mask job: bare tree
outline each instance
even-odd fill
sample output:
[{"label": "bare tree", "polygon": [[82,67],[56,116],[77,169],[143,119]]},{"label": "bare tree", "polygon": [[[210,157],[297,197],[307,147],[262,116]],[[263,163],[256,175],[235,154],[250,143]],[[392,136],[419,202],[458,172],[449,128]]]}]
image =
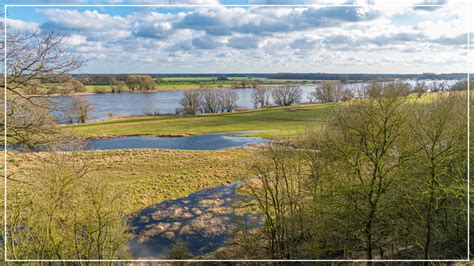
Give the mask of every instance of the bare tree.
[{"label": "bare tree", "polygon": [[199,91],[186,91],[183,93],[183,97],[180,101],[180,105],[182,106],[182,110],[184,114],[189,115],[195,115],[199,110],[201,103],[202,97]]},{"label": "bare tree", "polygon": [[67,73],[80,67],[83,63],[68,53],[62,47],[63,37],[53,32],[42,34],[35,32],[29,34],[9,33],[7,37],[7,74],[8,80],[7,90],[15,94],[21,94],[21,90],[31,85],[28,82],[32,80],[39,80],[43,83],[47,83],[55,76]]},{"label": "bare tree", "polygon": [[392,82],[371,82],[366,88],[366,93],[365,97],[374,98],[393,97],[394,93],[400,96],[408,96],[411,90],[411,86],[409,83],[401,81],[396,81]]},{"label": "bare tree", "polygon": [[93,109],[93,105],[92,104],[87,98],[80,96],[73,96],[67,104],[64,111],[63,112],[66,119],[71,123],[75,121],[78,123],[85,123],[88,118],[89,118],[91,113]]},{"label": "bare tree", "polygon": [[[463,91],[467,90],[467,79],[463,79],[455,83],[449,87],[450,90],[457,91]],[[443,85],[440,85],[440,83],[434,82],[433,82],[431,86],[431,91],[439,91],[443,90],[441,89],[442,87],[446,88],[448,87],[446,83],[443,87]],[[472,88],[473,88],[472,79],[470,81],[469,87]]]},{"label": "bare tree", "polygon": [[333,130],[328,137],[333,161],[337,163],[339,174],[347,179],[345,183],[349,187],[343,189],[343,196],[353,212],[352,217],[357,224],[362,235],[367,259],[373,259],[374,249],[381,238],[380,233],[385,222],[384,209],[383,205],[392,184],[399,174],[400,169],[409,157],[409,153],[403,152],[406,145],[403,130],[406,124],[407,114],[403,110],[406,92],[406,87],[399,83],[392,83],[384,86],[382,92],[364,101],[358,101],[350,105],[340,107],[334,114],[334,121],[331,125]]},{"label": "bare tree", "polygon": [[303,212],[307,195],[306,187],[306,181],[303,168],[303,162],[297,151],[286,147],[273,144],[269,144],[264,151],[264,155],[268,160],[256,164],[258,175],[257,181],[248,185],[249,191],[252,198],[256,203],[256,207],[264,217],[264,231],[268,240],[268,247],[270,255],[272,259],[279,259],[283,258],[288,259],[297,257],[298,249],[296,243],[308,232],[307,223]]},{"label": "bare tree", "polygon": [[445,249],[445,236],[438,234],[441,232],[452,235],[454,239],[459,239],[451,244],[450,249],[452,253],[458,252],[458,256],[465,254],[466,237],[465,233],[459,230],[466,221],[466,210],[455,206],[462,206],[465,199],[465,191],[459,189],[464,183],[467,173],[465,172],[467,131],[466,124],[467,112],[465,95],[453,93],[449,95],[432,96],[432,101],[424,104],[414,105],[410,111],[409,127],[410,131],[410,142],[416,152],[411,166],[412,174],[410,191],[403,193],[407,198],[415,218],[416,229],[421,233],[416,235],[416,239],[423,251],[425,259],[437,258],[439,252]]},{"label": "bare tree", "polygon": [[41,97],[29,98],[16,95],[9,95],[7,98],[7,116],[8,122],[6,142],[25,148],[54,143],[55,142],[55,138],[60,132],[59,128],[56,126],[57,122],[55,117],[50,113],[56,104],[46,98]]},{"label": "bare tree", "polygon": [[220,111],[219,98],[219,94],[217,91],[211,90],[201,91],[202,99],[201,106],[203,110],[204,113],[217,113]]},{"label": "bare tree", "polygon": [[355,83],[347,85],[354,98],[363,98],[367,96],[367,85],[363,83]]},{"label": "bare tree", "polygon": [[270,105],[271,93],[271,89],[269,88],[262,87],[258,87],[253,90],[252,95],[253,103],[256,108],[260,107],[261,108],[265,107]]},{"label": "bare tree", "polygon": [[[6,71],[7,79],[7,95],[5,95],[7,103],[7,121],[3,121],[3,115],[1,125],[3,128],[8,122],[7,138],[7,142],[12,142],[16,144],[23,144],[28,145],[28,142],[38,144],[42,142],[46,143],[51,141],[53,132],[57,132],[53,123],[54,119],[50,116],[50,112],[55,106],[52,101],[44,99],[39,100],[38,97],[28,95],[24,92],[33,91],[37,91],[58,76],[62,76],[71,71],[78,69],[83,64],[80,60],[66,52],[62,45],[63,43],[63,37],[53,32],[40,34],[39,32],[16,32],[13,30],[8,30],[6,42],[7,46],[7,67]],[[4,50],[4,42],[0,42],[0,49]],[[34,115],[26,116],[25,113],[30,113]],[[4,56],[0,59],[3,65]],[[1,30],[4,29],[2,21]],[[5,83],[1,81],[1,87]],[[22,143],[18,143],[21,139]]]},{"label": "bare tree", "polygon": [[339,83],[333,84],[325,82],[320,86],[316,87],[315,91],[310,94],[317,100],[321,102],[337,102],[346,101],[352,99],[353,96],[351,90],[343,87],[343,85]]},{"label": "bare tree", "polygon": [[425,93],[427,92],[429,87],[426,83],[427,82],[421,81],[417,81],[413,89],[413,92],[417,94],[418,97],[420,97]]},{"label": "bare tree", "polygon": [[[15,259],[85,259],[122,258],[128,256],[126,243],[128,230],[124,222],[121,210],[111,208],[117,203],[117,197],[98,180],[87,174],[89,169],[84,159],[78,161],[76,152],[55,152],[49,149],[47,153],[27,153],[37,159],[26,168],[18,169],[19,160],[16,155],[9,157],[12,163],[7,177],[11,182],[8,187],[8,216],[4,217],[7,222],[8,229],[2,237],[2,244],[8,247],[9,257]],[[20,34],[9,29],[6,41],[8,47],[6,72],[7,78],[6,111],[7,121],[1,120],[1,127],[7,127],[7,144],[37,147],[43,144],[45,148],[58,141],[71,142],[59,129],[51,113],[57,105],[50,100],[26,94],[48,83],[56,77],[61,76],[80,67],[82,63],[63,49],[63,38],[55,33],[33,32]],[[3,51],[5,45],[1,41],[0,47]],[[3,23],[0,28],[4,30]]]},{"label": "bare tree", "polygon": [[433,81],[430,85],[430,91],[433,92],[438,92],[445,91],[449,89],[449,87],[447,83],[442,81]]},{"label": "bare tree", "polygon": [[287,106],[297,104],[301,102],[302,98],[302,91],[300,87],[294,86],[280,86],[282,87],[277,87],[273,89],[272,94],[273,100],[276,105],[283,106]]},{"label": "bare tree", "polygon": [[239,98],[238,94],[233,90],[227,89],[219,91],[219,98],[220,110],[223,112],[232,112],[237,106],[237,102]]}]

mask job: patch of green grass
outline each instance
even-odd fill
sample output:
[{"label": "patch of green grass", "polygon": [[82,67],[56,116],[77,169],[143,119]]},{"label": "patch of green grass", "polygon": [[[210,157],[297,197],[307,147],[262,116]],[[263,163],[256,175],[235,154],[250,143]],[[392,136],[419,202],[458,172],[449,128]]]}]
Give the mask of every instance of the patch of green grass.
[{"label": "patch of green grass", "polygon": [[[281,85],[290,84],[319,83],[319,81],[289,80],[285,80],[262,78],[232,77],[225,80],[219,80],[215,77],[168,77],[155,80],[154,88],[149,91],[164,91],[187,90],[212,89],[219,88],[232,88],[236,86],[240,86],[240,83],[244,81],[251,81],[255,80],[260,82],[260,85],[276,86]],[[49,84],[45,84],[36,90],[33,94],[62,94],[63,85],[59,83],[51,83]],[[86,88],[85,93],[111,93],[112,91],[111,85],[85,85]],[[120,89],[124,92],[130,92],[127,86],[121,86]]]},{"label": "patch of green grass", "polygon": [[159,80],[164,81],[185,81],[189,82],[196,81],[213,81],[217,79],[218,78],[212,77],[164,77],[166,78],[162,78]]},{"label": "patch of green grass", "polygon": [[[219,87],[225,88],[232,87],[233,83],[228,82],[224,82],[204,83],[191,82],[177,83],[172,82],[168,83],[159,83],[155,84],[153,91],[162,91],[185,90],[200,89],[217,88],[221,88]],[[103,92],[112,92],[110,85],[86,85],[87,92],[94,93],[98,90],[103,90]],[[131,92],[126,86],[123,92]]]},{"label": "patch of green grass", "polygon": [[155,90],[175,90],[196,89],[202,89],[223,87],[232,87],[233,84],[228,82],[203,83],[196,83],[190,82],[188,83],[159,83],[155,86]]},{"label": "patch of green grass", "polygon": [[118,135],[122,136],[133,135],[169,135],[219,133],[249,131],[261,131],[248,135],[270,138],[275,138],[280,136],[295,135],[309,128],[315,127],[329,120],[329,116],[328,108],[333,104],[315,104],[313,105],[308,105],[285,107],[277,107],[253,111],[208,115],[189,116],[181,117],[176,116],[158,117],[131,118],[76,125],[68,125],[61,127],[65,130],[69,130],[77,134],[90,137],[98,137],[106,135]]},{"label": "patch of green grass", "polygon": [[87,92],[92,93],[94,93],[98,91],[99,90],[104,90],[104,92],[111,92],[111,86],[109,85],[85,85]]}]

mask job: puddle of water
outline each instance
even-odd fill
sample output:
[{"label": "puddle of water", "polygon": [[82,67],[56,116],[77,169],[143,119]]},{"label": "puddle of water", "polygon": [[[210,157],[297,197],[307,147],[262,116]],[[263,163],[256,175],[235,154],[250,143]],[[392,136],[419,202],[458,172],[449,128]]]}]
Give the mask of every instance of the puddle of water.
[{"label": "puddle of water", "polygon": [[235,147],[242,147],[247,145],[268,142],[266,139],[253,137],[234,137],[231,135],[246,134],[252,132],[236,132],[238,133],[220,134],[208,134],[185,137],[152,137],[148,136],[122,137],[92,140],[88,142],[87,149],[92,150],[134,149],[151,148],[173,149],[184,150],[216,150]]},{"label": "puddle of water", "polygon": [[245,182],[239,181],[232,184],[203,190],[179,199],[166,201],[141,211],[131,219],[131,233],[135,236],[130,242],[133,258],[147,258],[162,259],[166,258],[173,244],[179,239],[185,243],[192,256],[203,255],[216,250],[226,244],[228,240],[232,239],[232,233],[245,221],[256,227],[261,223],[261,219],[255,215],[249,213],[240,215],[235,212],[237,202],[241,202],[246,200],[236,194],[236,189]]}]

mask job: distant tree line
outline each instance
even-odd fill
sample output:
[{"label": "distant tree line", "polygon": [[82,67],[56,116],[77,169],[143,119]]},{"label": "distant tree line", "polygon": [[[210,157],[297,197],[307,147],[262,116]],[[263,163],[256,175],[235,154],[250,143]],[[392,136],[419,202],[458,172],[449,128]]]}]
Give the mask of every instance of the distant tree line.
[{"label": "distant tree line", "polygon": [[[37,77],[33,79],[28,80],[28,85],[23,87],[25,93],[30,95],[37,94],[65,94],[82,93],[87,91],[86,85],[94,85],[99,87],[94,88],[94,92],[99,93],[103,93],[108,92],[117,93],[125,91],[147,91],[155,89],[156,84],[156,80],[150,76],[146,75],[73,75],[66,73],[63,74],[47,75],[47,78],[42,77],[42,78]],[[108,88],[99,86],[110,86]]]},{"label": "distant tree line", "polygon": [[77,78],[84,84],[89,85],[107,85],[111,86],[111,92],[121,92],[127,89],[133,91],[148,90],[152,90],[155,88],[156,82],[151,76],[147,75],[133,75],[122,74],[118,75],[82,75]]},{"label": "distant tree line", "polygon": [[[453,73],[439,74],[433,73],[411,74],[373,74],[351,73],[274,73],[265,74],[259,73],[235,73],[225,74],[217,73],[195,74],[184,74],[180,73],[170,74],[144,73],[139,75],[146,75],[157,79],[169,77],[183,77],[183,76],[196,78],[209,77],[214,77],[220,80],[226,80],[230,78],[240,77],[255,78],[284,79],[305,80],[340,80],[346,76],[349,80],[366,80],[364,81],[379,79],[436,79],[440,80],[453,79],[463,79],[467,78],[467,73]],[[92,79],[99,79],[106,76],[116,76],[118,80],[123,80],[126,74],[77,74],[73,76],[86,76]]]},{"label": "distant tree line", "polygon": [[275,79],[293,79],[316,80],[339,80],[343,79],[354,80],[362,80],[366,81],[370,80],[387,79],[438,79],[442,80],[451,79],[463,79],[467,77],[466,73],[437,74],[432,73],[414,74],[350,74],[352,73],[344,74],[318,73],[278,73],[274,74],[269,74],[264,77]]},{"label": "distant tree line", "polygon": [[270,106],[273,104],[279,106],[287,106],[299,104],[302,102],[302,97],[303,93],[301,87],[295,86],[285,85],[287,86],[267,87],[258,87],[254,89],[252,93],[252,97],[253,103],[255,108],[262,108]]},{"label": "distant tree line", "polygon": [[[60,73],[62,74],[48,75],[47,79],[32,79],[28,81],[29,85],[25,87],[27,94],[64,94],[81,93],[87,91],[86,86],[91,85],[98,86],[94,88],[94,92],[99,93],[103,93],[107,92],[118,93],[126,91],[147,91],[154,90],[158,82],[163,82],[155,75],[131,74],[87,74],[73,75],[66,73]],[[423,79],[458,79],[464,77],[459,74],[438,74],[440,75],[426,73],[421,75],[400,75],[396,74],[392,75],[387,74],[383,75],[367,74],[298,74],[292,73],[290,74],[281,73],[277,74],[261,74],[257,77],[264,78],[281,79],[292,80],[290,79],[306,80],[332,80],[337,81],[343,85],[350,83],[350,80],[356,80],[372,82],[387,79],[399,78],[412,79],[420,79],[419,82],[423,82]],[[245,79],[228,83],[235,88],[258,88],[263,81],[253,78],[253,74]],[[229,81],[227,75],[231,76],[234,74],[226,74],[224,75],[216,75],[216,79],[211,82],[225,81]],[[441,82],[437,84],[441,87],[433,91],[441,91],[451,89]],[[201,81],[197,80],[192,83],[199,83],[203,89],[209,81],[207,80]],[[219,87],[223,87],[222,83]]]}]

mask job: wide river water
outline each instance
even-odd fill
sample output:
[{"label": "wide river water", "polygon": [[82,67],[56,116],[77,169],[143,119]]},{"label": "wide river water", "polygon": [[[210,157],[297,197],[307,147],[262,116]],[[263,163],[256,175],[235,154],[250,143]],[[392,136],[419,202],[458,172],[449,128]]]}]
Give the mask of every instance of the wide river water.
[{"label": "wide river water", "polygon": [[[113,116],[143,115],[148,112],[159,111],[160,114],[175,114],[176,109],[180,107],[180,101],[183,96],[183,91],[164,91],[162,92],[137,92],[115,93],[89,94],[81,96],[86,98],[91,102],[94,107],[89,121],[101,120]],[[234,89],[239,97],[237,104],[239,108],[254,108],[251,95],[254,90],[250,88]],[[315,86],[302,86],[303,96],[303,101],[307,101],[307,97],[315,88]],[[65,102],[72,96],[55,96],[49,98],[61,102]]]},{"label": "wide river water", "polygon": [[[80,96],[88,99],[94,107],[90,117],[89,121],[95,121],[105,119],[111,116],[143,115],[148,112],[159,111],[160,114],[174,114],[176,110],[180,106],[179,102],[183,95],[183,91],[170,91],[166,92],[150,92],[116,93],[91,94]],[[237,93],[239,97],[237,104],[239,108],[254,108],[251,95],[254,90],[251,88],[245,88],[241,89],[234,89]],[[308,97],[315,89],[317,85],[301,85],[302,93],[302,102],[308,102]],[[356,93],[367,83],[358,83],[346,85]],[[50,98],[61,103],[66,102],[72,96],[55,96]],[[411,80],[406,81],[413,84],[417,81]],[[449,84],[452,84],[456,81],[445,81]],[[434,81],[426,80],[428,84]],[[64,120],[59,122],[65,123]]]}]

